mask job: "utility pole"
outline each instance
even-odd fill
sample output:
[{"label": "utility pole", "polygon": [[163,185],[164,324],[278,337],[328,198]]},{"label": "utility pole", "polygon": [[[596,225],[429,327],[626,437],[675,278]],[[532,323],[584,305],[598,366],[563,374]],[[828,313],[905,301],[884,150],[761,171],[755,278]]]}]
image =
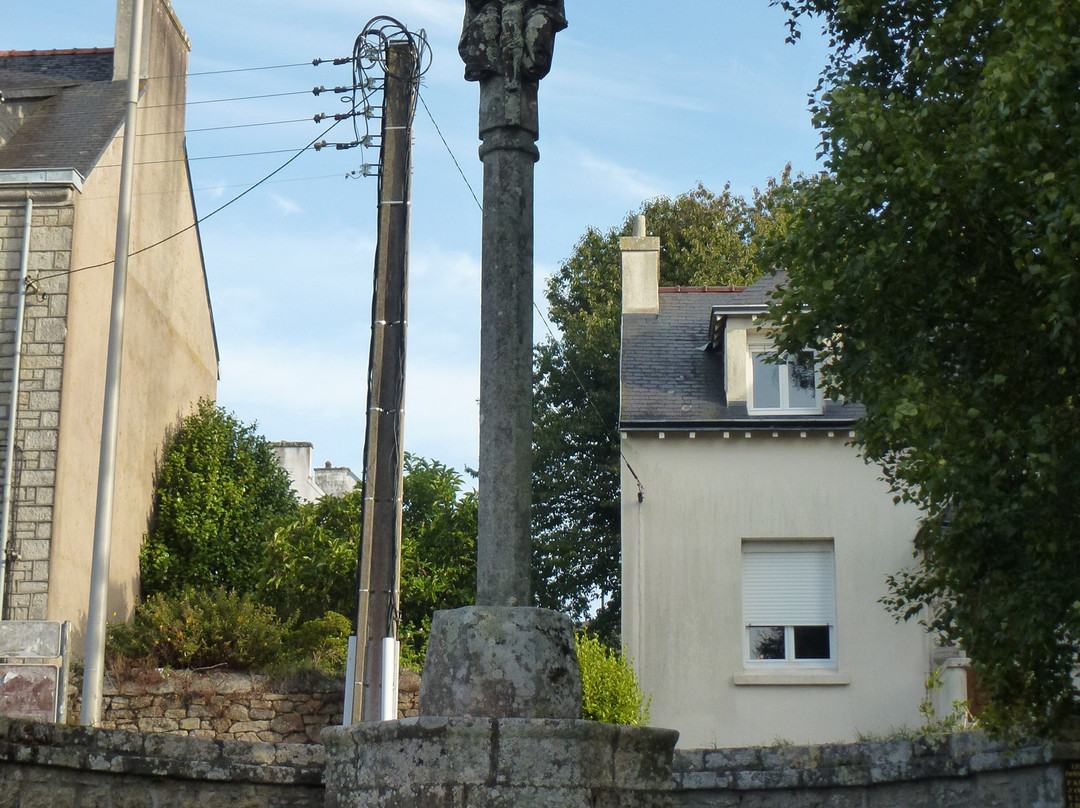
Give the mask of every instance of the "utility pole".
[{"label": "utility pole", "polygon": [[96,726],[100,723],[103,691],[105,642],[110,564],[112,522],[123,346],[133,184],[134,180],[142,36],[145,6],[143,0],[135,0],[132,9],[124,139],[123,144],[116,233],[111,311],[99,460],[98,482],[85,653],[85,667],[80,721],[83,726]]},{"label": "utility pole", "polygon": [[407,308],[407,268],[409,224],[411,149],[411,125],[416,102],[418,54],[412,40],[388,42],[381,147],[378,224],[364,473],[364,507],[359,567],[354,668],[347,686],[352,686],[351,715],[345,717],[346,723],[396,718],[397,666],[396,644],[399,609],[401,518],[404,454],[402,439]]}]

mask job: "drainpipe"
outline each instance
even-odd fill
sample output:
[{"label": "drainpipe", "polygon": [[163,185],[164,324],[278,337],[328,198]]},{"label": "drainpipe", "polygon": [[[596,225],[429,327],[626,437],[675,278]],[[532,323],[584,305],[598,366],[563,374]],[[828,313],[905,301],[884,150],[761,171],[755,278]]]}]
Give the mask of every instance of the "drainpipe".
[{"label": "drainpipe", "polygon": [[25,204],[24,229],[18,282],[16,287],[17,303],[14,332],[12,376],[5,449],[3,481],[3,500],[0,512],[0,621],[4,615],[6,584],[8,535],[11,520],[14,448],[18,405],[22,339],[25,310],[25,288],[28,269],[33,203],[28,195]]}]

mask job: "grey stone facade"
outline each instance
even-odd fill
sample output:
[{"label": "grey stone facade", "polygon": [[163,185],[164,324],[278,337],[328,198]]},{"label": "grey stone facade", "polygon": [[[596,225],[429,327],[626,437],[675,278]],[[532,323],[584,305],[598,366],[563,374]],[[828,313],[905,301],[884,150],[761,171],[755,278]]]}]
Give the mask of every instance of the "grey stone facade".
[{"label": "grey stone facade", "polygon": [[[46,619],[62,382],[67,328],[68,293],[74,209],[69,200],[54,206],[34,204],[27,278],[35,283],[25,301],[21,368],[13,463],[12,519],[8,544],[9,561],[4,619]],[[14,335],[20,261],[25,227],[25,205],[5,201],[0,204],[0,446],[7,433],[12,380]]]}]

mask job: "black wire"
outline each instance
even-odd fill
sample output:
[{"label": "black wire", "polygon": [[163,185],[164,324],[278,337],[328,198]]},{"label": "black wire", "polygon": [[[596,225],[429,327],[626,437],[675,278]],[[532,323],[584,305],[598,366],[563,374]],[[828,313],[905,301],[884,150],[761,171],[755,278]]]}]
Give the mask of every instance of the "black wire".
[{"label": "black wire", "polygon": [[470,183],[462,169],[460,164],[442,133],[440,128],[435,120],[422,95],[418,92],[418,97],[442,142],[464,182],[481,212],[483,212],[483,207]]},{"label": "black wire", "polygon": [[310,90],[303,90],[268,94],[193,101],[187,101],[179,103],[169,104],[150,105],[139,108],[142,110],[188,106],[237,101],[256,100],[267,98],[281,97],[297,95],[307,95],[313,92]]},{"label": "black wire", "polygon": [[[150,161],[138,161],[135,165],[152,165],[165,164],[179,162],[191,162],[205,160],[221,159],[291,153],[295,150],[292,149],[265,150],[264,151],[195,157],[175,158],[174,159]],[[105,164],[97,166],[97,168],[119,167],[121,164]]]},{"label": "black wire", "polygon": [[[577,383],[586,401],[587,406],[593,411],[599,420],[602,427],[610,431],[618,432],[618,424],[612,426],[608,420],[600,411],[593,400],[582,378],[561,348],[559,341],[556,337],[546,316],[534,300],[533,307],[540,316],[553,343],[560,346],[560,352],[566,367]],[[621,448],[621,440],[620,443],[619,454],[637,484],[640,502],[644,496],[644,486]]]},{"label": "black wire", "polygon": [[234,129],[247,128],[306,122],[310,123],[313,119],[310,117],[305,118],[242,124],[225,125],[221,126],[147,133],[138,133],[138,136],[157,136],[166,135],[185,134]]},{"label": "black wire", "polygon": [[[277,174],[314,146],[316,142],[322,138],[341,122],[339,121],[331,125],[306,145],[294,154],[290,159],[239,194],[204,216],[200,217],[190,225],[160,240],[138,250],[128,253],[129,258],[150,250],[195,228],[199,225],[236,202]],[[114,263],[115,259],[93,265],[89,265],[38,277],[34,281],[43,281],[58,277],[68,276],[87,270],[103,267]]]}]

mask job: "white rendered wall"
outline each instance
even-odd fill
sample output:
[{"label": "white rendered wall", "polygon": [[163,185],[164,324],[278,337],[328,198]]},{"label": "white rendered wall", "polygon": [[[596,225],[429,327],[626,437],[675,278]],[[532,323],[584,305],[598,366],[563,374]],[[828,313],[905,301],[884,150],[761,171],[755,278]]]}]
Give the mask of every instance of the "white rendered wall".
[{"label": "white rendered wall", "polygon": [[[847,443],[847,433],[800,433],[731,432],[726,440],[721,432],[675,432],[627,433],[622,450],[644,485],[644,500],[625,494],[622,504],[623,598],[623,638],[645,692],[652,695],[651,724],[680,730],[680,747],[766,745],[782,740],[799,743],[843,741],[921,724],[918,710],[929,665],[929,639],[917,624],[897,624],[877,601],[887,590],[884,577],[910,564],[918,511],[894,504],[875,466],[866,466]],[[757,538],[832,539],[835,551],[837,664],[834,670],[798,670],[781,677],[744,663],[741,575],[741,542]],[[623,492],[638,490],[623,466]]]}]

